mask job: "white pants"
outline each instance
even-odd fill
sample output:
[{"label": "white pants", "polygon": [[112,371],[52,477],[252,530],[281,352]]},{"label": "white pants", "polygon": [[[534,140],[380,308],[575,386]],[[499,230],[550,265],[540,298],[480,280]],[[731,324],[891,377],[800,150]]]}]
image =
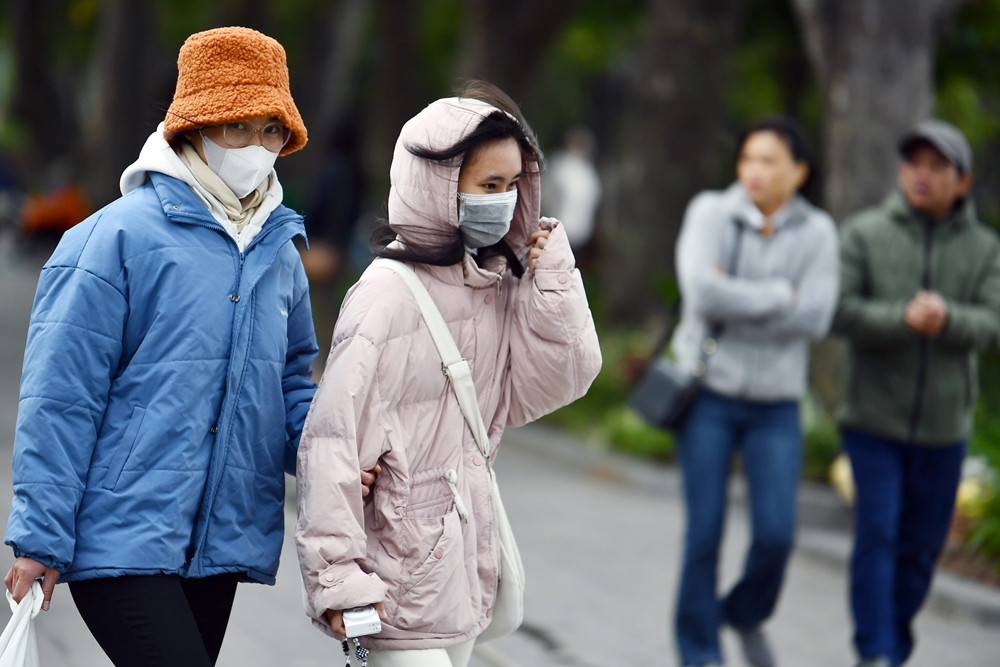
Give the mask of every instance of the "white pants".
[{"label": "white pants", "polygon": [[431,649],[401,650],[372,650],[368,658],[368,667],[467,667],[471,657],[475,643],[474,639],[461,644],[445,648]]}]

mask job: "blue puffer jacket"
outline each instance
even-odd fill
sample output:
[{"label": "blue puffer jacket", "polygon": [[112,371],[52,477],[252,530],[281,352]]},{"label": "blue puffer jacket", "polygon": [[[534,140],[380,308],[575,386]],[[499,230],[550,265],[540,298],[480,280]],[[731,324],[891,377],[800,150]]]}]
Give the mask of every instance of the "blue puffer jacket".
[{"label": "blue puffer jacket", "polygon": [[293,474],[299,434],[315,388],[309,369],[316,349],[305,273],[292,239],[305,233],[301,216],[279,205],[243,254],[185,183],[155,172],[148,182],[68,231],[41,273],[25,353],[13,464],[14,498],[5,541],[16,551],[62,571],[61,581],[136,574],[176,573],[193,578],[238,571],[249,580],[273,584],[283,537],[284,471]]}]

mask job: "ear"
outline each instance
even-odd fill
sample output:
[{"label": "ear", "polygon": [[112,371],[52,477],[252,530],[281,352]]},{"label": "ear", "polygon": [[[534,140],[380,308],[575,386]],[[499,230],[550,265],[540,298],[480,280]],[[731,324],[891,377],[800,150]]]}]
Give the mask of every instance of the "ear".
[{"label": "ear", "polygon": [[965,173],[959,174],[956,190],[956,194],[959,198],[967,195],[972,186],[973,180],[971,173]]},{"label": "ear", "polygon": [[810,173],[810,169],[808,163],[804,161],[796,162],[795,184],[796,186],[796,191],[800,190],[806,182]]}]

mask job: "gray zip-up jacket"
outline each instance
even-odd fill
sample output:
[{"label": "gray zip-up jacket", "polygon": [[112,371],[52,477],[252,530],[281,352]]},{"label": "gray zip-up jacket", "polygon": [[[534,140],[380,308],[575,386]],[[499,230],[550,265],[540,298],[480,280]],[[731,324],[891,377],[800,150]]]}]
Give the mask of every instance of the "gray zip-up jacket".
[{"label": "gray zip-up jacket", "polygon": [[[837,303],[839,276],[837,228],[828,214],[797,196],[773,216],[777,224],[769,237],[747,221],[760,214],[738,182],[723,191],[706,191],[696,196],[688,206],[676,248],[676,262],[683,314],[672,339],[672,348],[681,365],[692,370],[699,361],[702,342],[716,321],[724,326],[716,351],[708,360],[703,384],[710,390],[728,397],[761,402],[796,400],[805,395],[810,341],[826,336]],[[733,276],[726,273],[740,226],[742,230]]]}]

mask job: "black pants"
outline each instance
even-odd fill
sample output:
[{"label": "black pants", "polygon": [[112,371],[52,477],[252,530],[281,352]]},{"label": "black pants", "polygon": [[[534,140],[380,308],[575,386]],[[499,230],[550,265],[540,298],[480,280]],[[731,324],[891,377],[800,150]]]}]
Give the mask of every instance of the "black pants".
[{"label": "black pants", "polygon": [[69,586],[75,603],[84,621],[99,644],[117,667],[211,667],[216,662],[227,627],[239,577],[235,574],[225,574],[199,579],[189,579],[174,575],[128,576],[71,582]]}]

